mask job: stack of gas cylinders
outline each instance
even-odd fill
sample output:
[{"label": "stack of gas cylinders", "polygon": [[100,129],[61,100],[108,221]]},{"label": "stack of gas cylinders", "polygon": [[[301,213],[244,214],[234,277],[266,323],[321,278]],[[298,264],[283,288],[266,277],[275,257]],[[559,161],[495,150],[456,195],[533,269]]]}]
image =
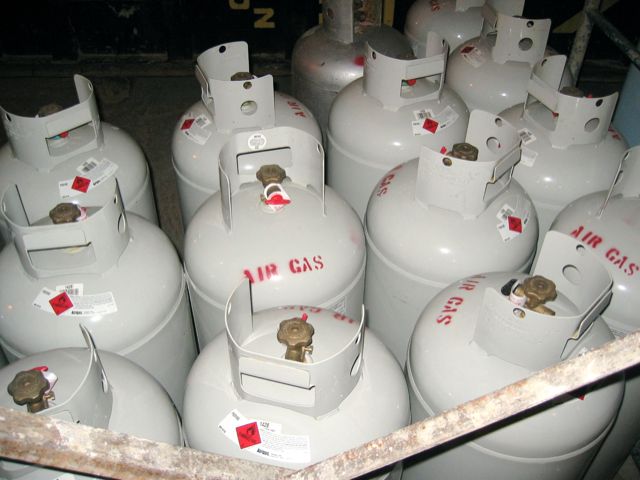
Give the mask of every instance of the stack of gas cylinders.
[{"label": "stack of gas cylinders", "polygon": [[[382,24],[382,1],[323,1],[322,24],[301,36],[292,55],[293,97],[275,90],[272,76],[251,74],[248,45],[241,41],[214,46],[197,57],[195,71],[202,97],[180,117],[172,136],[172,156],[186,237],[182,259],[158,225],[145,154],[128,134],[100,119],[93,84],[78,74],[74,78],[79,103],[66,109],[50,103],[30,118],[0,109],[8,143],[0,149],[0,342],[4,358],[0,376],[0,405],[239,458],[297,470],[517,381],[638,328],[640,261],[640,147],[630,148],[610,125],[618,94],[596,97],[578,89],[565,69],[566,58],[547,47],[551,20],[522,18],[524,1],[417,0],[408,12],[405,35]],[[388,467],[375,478],[447,479],[599,480],[613,478],[640,435],[640,372],[631,370],[456,443]],[[60,471],[2,462],[0,472],[13,478],[59,478]]]}]

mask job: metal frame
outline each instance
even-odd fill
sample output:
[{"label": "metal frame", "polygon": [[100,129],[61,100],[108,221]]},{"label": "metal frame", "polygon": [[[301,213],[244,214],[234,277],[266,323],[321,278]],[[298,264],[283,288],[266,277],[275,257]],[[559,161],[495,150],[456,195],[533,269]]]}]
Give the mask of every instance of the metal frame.
[{"label": "metal frame", "polygon": [[582,14],[583,18],[581,25],[576,33],[568,63],[569,70],[576,82],[581,69],[594,25],[598,26],[603,32],[630,60],[635,65],[640,69],[640,53],[630,41],[610,22],[603,16],[599,9],[601,0],[586,0]]},{"label": "metal frame", "polygon": [[285,478],[298,479],[353,478],[363,475],[484,428],[640,363],[640,330],[578,357],[558,363],[518,382],[382,437],[296,472],[280,468],[169,445],[46,417],[0,408],[0,456],[13,460],[38,464],[87,474],[126,479],[153,479],[158,478],[181,479],[266,479]]}]

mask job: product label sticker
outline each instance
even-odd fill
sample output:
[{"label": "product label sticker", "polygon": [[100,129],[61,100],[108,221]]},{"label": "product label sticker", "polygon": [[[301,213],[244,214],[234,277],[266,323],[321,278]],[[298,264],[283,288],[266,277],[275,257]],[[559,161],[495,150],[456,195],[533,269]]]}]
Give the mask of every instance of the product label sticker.
[{"label": "product label sticker", "polygon": [[191,113],[186,115],[181,124],[180,129],[185,136],[199,145],[204,145],[212,134],[213,133],[205,128],[212,123],[211,122],[206,115],[202,114],[198,116],[195,116]]},{"label": "product label sticker", "polygon": [[54,480],[74,480],[76,479],[75,475],[67,473],[63,473],[63,474],[55,478]]},{"label": "product label sticker", "polygon": [[522,143],[522,145],[527,145],[535,141],[536,141],[537,137],[531,131],[526,128],[523,128],[517,131],[521,139]]},{"label": "product label sticker", "polygon": [[461,48],[460,52],[463,59],[473,66],[474,68],[478,68],[486,62],[486,59],[481,50],[474,45],[466,45]]},{"label": "product label sticker", "polygon": [[521,155],[520,164],[527,167],[533,167],[538,154],[537,152],[526,147],[521,147]]},{"label": "product label sticker", "polygon": [[249,419],[243,416],[239,411],[234,409],[222,419],[218,426],[222,433],[242,450],[261,456],[284,462],[297,463],[310,463],[310,446],[309,437],[305,435],[288,435],[282,433],[282,425],[276,423],[255,419]]},{"label": "product label sticker", "polygon": [[436,114],[430,109],[417,110],[413,112],[416,120],[412,122],[412,131],[415,136],[430,134],[434,134],[451,126],[460,117],[451,106],[447,106],[440,112]]},{"label": "product label sticker", "polygon": [[98,186],[117,171],[118,165],[105,158],[99,160],[91,157],[76,168],[80,174],[71,179],[64,180],[59,182],[59,192],[61,199],[70,198],[85,193]]},{"label": "product label sticker", "polygon": [[499,211],[496,216],[499,221],[497,227],[497,229],[503,241],[507,242],[523,233],[529,221],[529,212],[527,208],[525,213],[522,217],[515,215],[515,210],[506,203]]},{"label": "product label sticker", "polygon": [[[61,290],[53,290],[45,287],[41,290],[32,303],[34,307],[45,312],[53,314],[57,316],[71,316],[78,317],[109,314],[117,312],[117,305],[112,292],[86,295],[80,294],[68,293],[66,286],[62,286]],[[79,284],[71,284],[71,292],[82,291],[83,287],[78,287]]]},{"label": "product label sticker", "polygon": [[250,136],[247,143],[250,150],[259,150],[264,149],[267,143],[267,140],[264,134],[260,133],[255,133]]},{"label": "product label sticker", "polygon": [[71,284],[59,285],[55,287],[55,290],[59,292],[65,292],[70,295],[83,295],[83,289],[84,287],[82,283],[73,283]]}]

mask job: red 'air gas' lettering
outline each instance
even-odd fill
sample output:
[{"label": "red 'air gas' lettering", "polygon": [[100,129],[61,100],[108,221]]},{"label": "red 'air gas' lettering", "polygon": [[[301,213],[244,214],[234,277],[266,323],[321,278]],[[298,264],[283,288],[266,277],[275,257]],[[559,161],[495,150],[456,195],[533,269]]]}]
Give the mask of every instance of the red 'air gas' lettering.
[{"label": "red 'air gas' lettering", "polygon": [[458,289],[461,290],[472,291],[475,289],[482,279],[487,278],[483,275],[475,275],[475,276],[465,279],[461,285],[459,285]]},{"label": "red 'air gas' lettering", "polygon": [[606,259],[629,276],[634,275],[639,269],[638,263],[630,262],[628,256],[622,254],[620,250],[612,246],[605,254]]},{"label": "red 'air gas' lettering", "polygon": [[453,314],[458,311],[458,307],[464,302],[464,298],[455,296],[448,299],[441,311],[440,315],[436,318],[436,322],[439,324],[449,325],[453,319]]},{"label": "red 'air gas' lettering", "polygon": [[251,284],[256,283],[262,282],[270,279],[275,276],[278,276],[278,267],[275,263],[271,263],[266,265],[257,267],[254,271],[247,269],[243,270],[244,275],[248,278]]},{"label": "red 'air gas' lettering", "polygon": [[293,101],[287,101],[287,103],[290,108],[295,111],[294,115],[306,118],[306,114],[304,112],[302,108],[297,102]]},{"label": "red 'air gas' lettering", "polygon": [[403,165],[398,165],[389,172],[380,182],[377,189],[376,195],[379,197],[384,196],[388,192],[388,188],[391,182],[395,176],[395,172],[400,169]]},{"label": "red 'air gas' lettering", "polygon": [[591,231],[584,232],[584,226],[580,226],[573,230],[570,235],[584,243],[588,246],[590,246],[595,249],[603,240],[603,238]]},{"label": "red 'air gas' lettering", "polygon": [[289,268],[291,272],[295,274],[321,270],[324,268],[324,263],[320,255],[316,255],[309,259],[308,257],[294,258],[289,261]]}]

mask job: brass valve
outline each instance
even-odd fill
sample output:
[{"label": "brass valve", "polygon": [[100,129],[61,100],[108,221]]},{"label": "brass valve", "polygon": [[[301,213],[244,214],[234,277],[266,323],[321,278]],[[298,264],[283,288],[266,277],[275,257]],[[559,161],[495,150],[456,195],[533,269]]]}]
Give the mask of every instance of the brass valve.
[{"label": "brass valve", "polygon": [[[271,184],[281,184],[286,177],[286,172],[283,168],[276,164],[272,164],[268,165],[264,165],[256,172],[256,177],[262,184],[264,188]],[[277,186],[269,189],[266,193],[267,195],[271,194],[274,190],[277,191],[278,190]]]},{"label": "brass valve", "polygon": [[76,221],[82,214],[80,208],[76,205],[72,203],[60,203],[49,212],[49,215],[53,223],[56,224],[72,223]]},{"label": "brass valve", "polygon": [[528,278],[514,290],[514,294],[520,297],[526,297],[525,307],[538,313],[554,316],[556,312],[544,305],[548,301],[556,299],[557,295],[556,286],[554,282],[540,275],[536,275]]},{"label": "brass valve", "polygon": [[464,142],[454,144],[451,151],[447,152],[447,155],[460,159],[472,161],[476,161],[478,157],[478,149],[474,146],[468,143]]},{"label": "brass valve", "polygon": [[39,117],[45,117],[59,112],[63,110],[63,107],[55,103],[51,103],[43,106],[38,110],[37,115]]},{"label": "brass valve", "polygon": [[310,353],[314,350],[311,345],[314,332],[313,326],[299,318],[293,318],[285,320],[280,323],[277,338],[279,342],[285,344],[287,348],[285,355],[286,359],[300,362],[304,362],[306,353]]},{"label": "brass valve", "polygon": [[584,93],[581,89],[574,86],[570,86],[568,85],[561,88],[560,93],[566,95],[579,98],[584,97]]},{"label": "brass valve", "polygon": [[19,405],[27,405],[27,408],[30,413],[37,413],[49,407],[47,398],[45,394],[50,387],[49,383],[46,379],[41,371],[37,370],[19,371],[8,386],[7,391],[12,397],[15,403]]},{"label": "brass valve", "polygon": [[231,81],[236,81],[251,80],[255,78],[255,76],[249,72],[235,72],[230,78]]}]

